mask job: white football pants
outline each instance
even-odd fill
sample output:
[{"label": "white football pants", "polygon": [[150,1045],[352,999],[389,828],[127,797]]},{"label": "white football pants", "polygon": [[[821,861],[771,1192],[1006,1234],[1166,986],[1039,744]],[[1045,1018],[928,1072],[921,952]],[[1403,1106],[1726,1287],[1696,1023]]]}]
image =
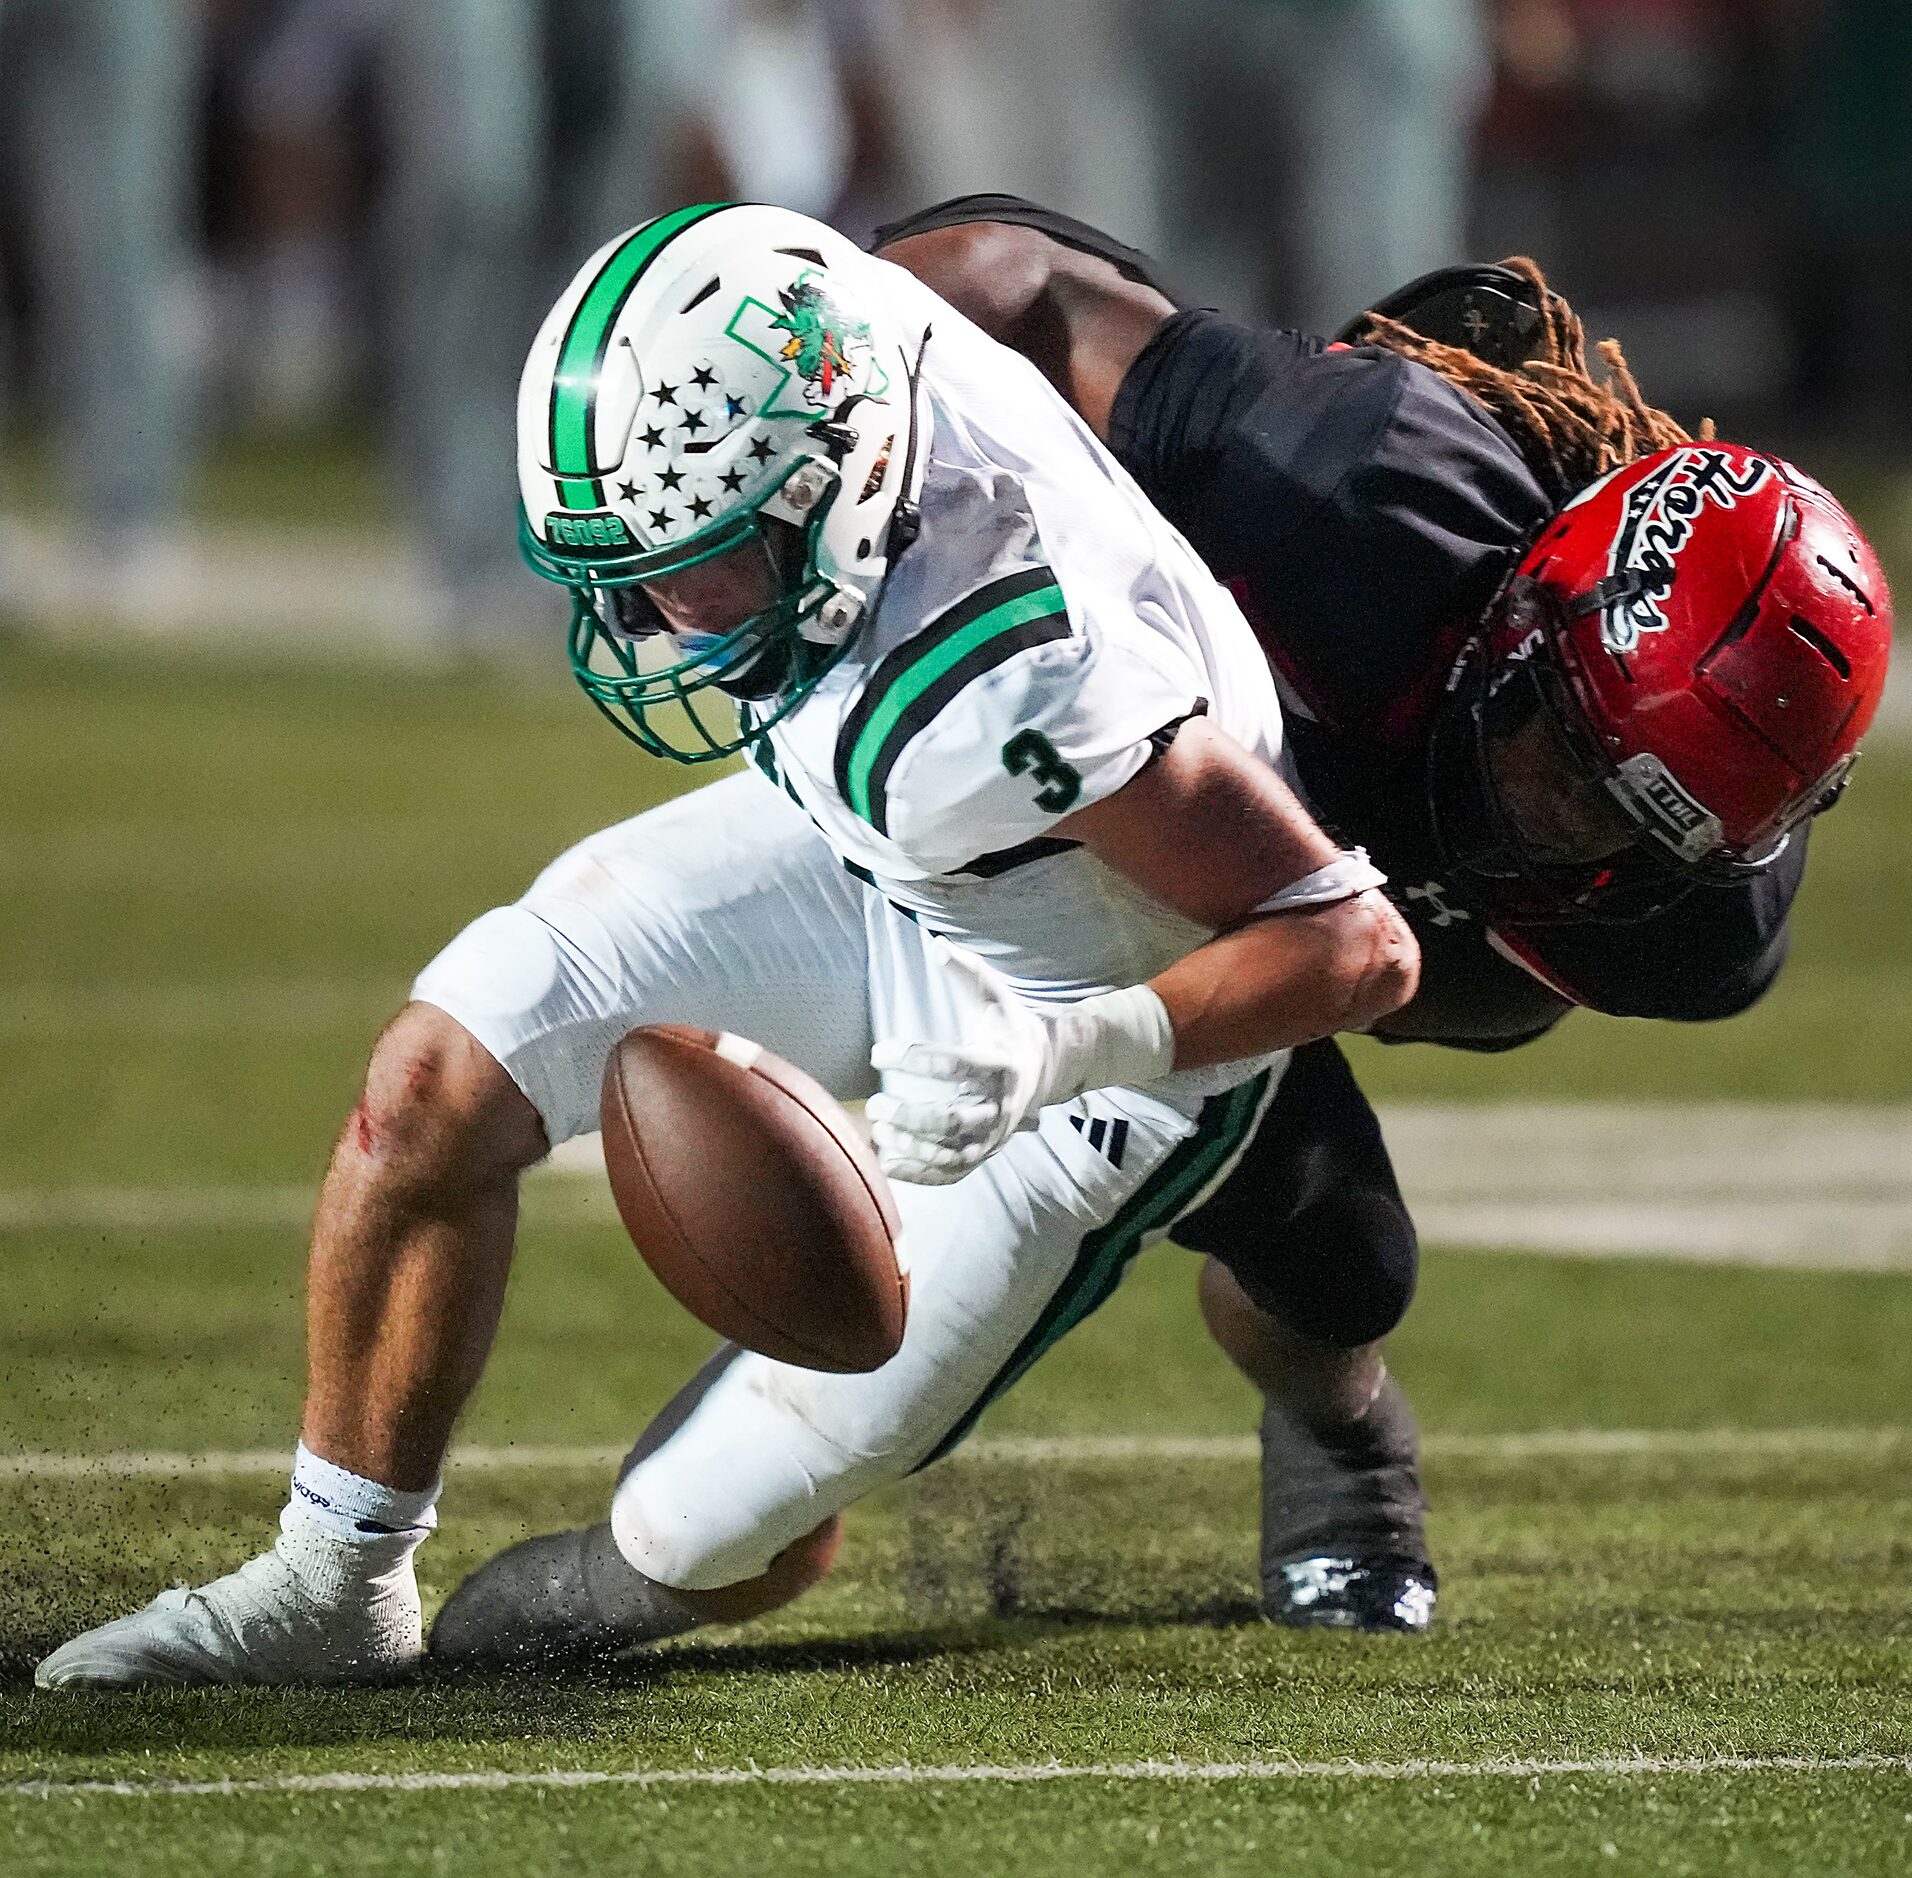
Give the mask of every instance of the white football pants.
[{"label": "white football pants", "polygon": [[[615,1493],[611,1523],[621,1550],[647,1576],[685,1590],[720,1587],[760,1575],[777,1553],[873,1488],[897,1479],[960,1441],[983,1407],[1110,1294],[1132,1258],[1220,1185],[1245,1148],[1277,1082],[1271,1070],[1187,1113],[1137,1090],[1108,1089],[1054,1108],[971,1175],[950,1187],[895,1185],[912,1283],[902,1349],[873,1374],[819,1374],[745,1351],[708,1366],[663,1414]],[[877,1086],[867,1058],[876,1037],[960,1037],[959,990],[935,963],[923,931],[846,871],[800,810],[763,778],[746,771],[590,837],[550,864],[520,902],[477,919],[419,976],[413,995],[446,1011],[487,1047],[537,1108],[553,1145],[596,1126],[603,1063],[614,1041],[638,1024],[685,1023],[745,1034],[806,1069],[840,1099],[861,1099]]]}]

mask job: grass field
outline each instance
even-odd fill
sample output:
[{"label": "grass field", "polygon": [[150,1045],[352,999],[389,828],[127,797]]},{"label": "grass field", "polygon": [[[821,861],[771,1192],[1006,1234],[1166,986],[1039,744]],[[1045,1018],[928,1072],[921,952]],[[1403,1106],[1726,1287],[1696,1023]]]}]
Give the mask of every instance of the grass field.
[{"label": "grass field", "polygon": [[[840,1871],[1900,1873],[1912,1863],[1912,1622],[1907,1615],[1912,1278],[1434,1253],[1394,1360],[1424,1413],[1444,1586],[1439,1631],[1420,1643],[1291,1635],[1254,1619],[1252,1403],[1199,1333],[1189,1260],[1166,1248],[985,1421],[978,1450],[856,1511],[839,1573],[808,1601],[750,1631],[707,1633],[593,1680],[421,1684],[379,1693],[36,1697],[24,1677],[46,1645],[175,1581],[222,1571],[262,1542],[282,1486],[256,1469],[0,1467],[0,1866],[28,1873],[719,1871],[750,1865]],[[377,1026],[423,957],[572,837],[643,805],[669,778],[626,751],[564,687],[475,672],[398,673],[133,655],[83,660],[0,646],[0,1195],[47,1202],[0,1217],[11,1309],[0,1329],[0,1457],[283,1448],[297,1404],[301,1232],[278,1197],[313,1180]],[[1736,1025],[1685,1030],[1575,1018],[1549,1043],[1500,1061],[1370,1049],[1361,1068],[1383,1097],[1912,1100],[1912,1015],[1901,933],[1912,892],[1912,761],[1885,749],[1817,839],[1793,965],[1768,1003]],[[554,1178],[534,1186],[499,1354],[464,1432],[493,1455],[455,1472],[421,1571],[433,1600],[500,1543],[599,1509],[605,1465],[707,1342],[647,1281],[594,1189]],[[539,1466],[499,1464],[511,1443],[564,1450]],[[841,1768],[918,1771],[878,1781],[810,1778]],[[207,1194],[232,1200],[231,1223],[205,1224]],[[1093,1443],[1142,1436],[1120,1460]]]}]

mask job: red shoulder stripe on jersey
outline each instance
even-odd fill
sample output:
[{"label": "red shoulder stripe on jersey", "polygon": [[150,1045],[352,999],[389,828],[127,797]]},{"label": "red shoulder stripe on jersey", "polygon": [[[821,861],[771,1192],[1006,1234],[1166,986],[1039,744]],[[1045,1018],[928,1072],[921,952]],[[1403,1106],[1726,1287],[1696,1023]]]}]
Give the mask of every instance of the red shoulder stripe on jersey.
[{"label": "red shoulder stripe on jersey", "polygon": [[1281,679],[1299,699],[1311,718],[1332,728],[1336,726],[1336,716],[1325,708],[1317,690],[1303,678],[1299,668],[1262,612],[1245,578],[1237,575],[1224,583],[1240,607],[1259,645]]},{"label": "red shoulder stripe on jersey", "polygon": [[1586,999],[1560,980],[1558,976],[1542,964],[1531,948],[1490,926],[1485,932],[1489,945],[1502,956],[1522,969],[1543,985],[1579,1008],[1590,1008]]}]

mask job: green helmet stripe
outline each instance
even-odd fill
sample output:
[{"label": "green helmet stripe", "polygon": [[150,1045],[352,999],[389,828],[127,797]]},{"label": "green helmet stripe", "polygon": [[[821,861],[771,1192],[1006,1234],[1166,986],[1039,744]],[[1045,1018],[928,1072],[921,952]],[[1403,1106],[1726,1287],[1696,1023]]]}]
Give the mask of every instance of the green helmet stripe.
[{"label": "green helmet stripe", "polygon": [[561,502],[570,510],[602,508],[604,499],[592,442],[599,379],[613,326],[628,296],[650,263],[680,232],[731,205],[703,203],[662,216],[633,232],[611,255],[578,304],[562,342],[553,379],[550,412],[550,467],[557,476]]}]

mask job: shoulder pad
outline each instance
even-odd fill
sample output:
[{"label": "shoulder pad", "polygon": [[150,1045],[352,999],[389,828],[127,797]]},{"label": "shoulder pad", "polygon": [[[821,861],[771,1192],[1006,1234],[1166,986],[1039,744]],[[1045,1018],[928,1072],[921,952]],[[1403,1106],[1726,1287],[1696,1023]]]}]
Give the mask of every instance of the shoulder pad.
[{"label": "shoulder pad", "polygon": [[834,763],[836,785],[847,806],[880,833],[888,834],[886,784],[906,748],[967,685],[1019,652],[1042,643],[1069,638],[1071,629],[1063,593],[1051,568],[1038,564],[985,583],[887,655],[869,674],[838,735]]}]

